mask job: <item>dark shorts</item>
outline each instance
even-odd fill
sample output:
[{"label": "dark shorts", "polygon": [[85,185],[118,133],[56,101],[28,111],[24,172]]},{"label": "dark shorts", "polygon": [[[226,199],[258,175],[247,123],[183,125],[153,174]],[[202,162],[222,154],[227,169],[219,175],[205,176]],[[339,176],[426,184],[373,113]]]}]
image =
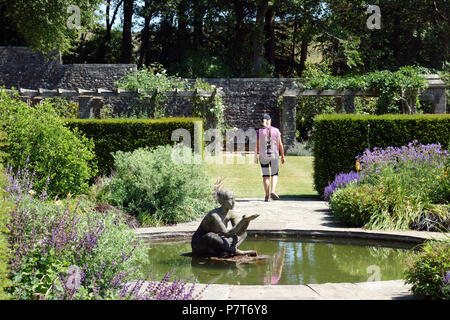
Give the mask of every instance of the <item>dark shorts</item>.
[{"label": "dark shorts", "polygon": [[263,177],[268,177],[278,175],[279,167],[279,159],[278,157],[274,158],[265,158],[259,157]]}]

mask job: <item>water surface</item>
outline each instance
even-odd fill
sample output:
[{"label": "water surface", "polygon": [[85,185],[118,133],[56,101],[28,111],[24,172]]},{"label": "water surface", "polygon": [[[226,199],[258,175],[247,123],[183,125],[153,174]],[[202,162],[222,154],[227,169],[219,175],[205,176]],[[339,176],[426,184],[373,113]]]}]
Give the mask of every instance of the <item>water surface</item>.
[{"label": "water surface", "polygon": [[404,272],[408,258],[412,253],[412,245],[398,244],[382,242],[368,242],[333,239],[326,240],[286,238],[249,238],[245,240],[239,249],[246,250],[256,250],[259,255],[267,255],[268,259],[252,264],[240,264],[194,258],[181,255],[191,252],[190,239],[183,241],[148,244],[148,259],[142,263],[142,268],[145,273],[153,269],[153,274],[160,278],[167,272],[175,268],[175,274],[185,278],[191,275],[197,276],[200,283],[230,284],[251,285],[277,284],[292,285],[334,282],[360,282],[380,280],[395,280],[404,278]]}]

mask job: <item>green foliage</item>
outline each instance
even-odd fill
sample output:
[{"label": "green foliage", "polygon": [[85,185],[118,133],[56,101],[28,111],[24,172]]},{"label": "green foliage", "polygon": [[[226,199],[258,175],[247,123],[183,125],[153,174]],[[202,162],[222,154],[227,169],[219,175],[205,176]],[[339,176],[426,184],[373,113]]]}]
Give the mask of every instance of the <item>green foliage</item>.
[{"label": "green foliage", "polygon": [[322,195],[325,187],[333,180],[336,174],[343,172],[349,172],[354,169],[357,156],[363,153],[365,149],[375,147],[384,148],[389,146],[398,147],[415,140],[422,144],[439,143],[446,147],[450,140],[450,115],[381,115],[377,116],[349,115],[320,115],[315,118],[314,123],[314,179],[315,189]]},{"label": "green foliage", "polygon": [[9,258],[8,249],[7,232],[8,234],[7,224],[9,220],[9,213],[12,208],[12,204],[6,197],[4,188],[7,182],[4,174],[3,167],[0,162],[0,300],[2,300],[10,298],[9,294],[4,290],[9,287],[10,287],[11,283],[9,276]]},{"label": "green foliage", "polygon": [[206,129],[213,128],[220,129],[224,127],[224,110],[225,108],[221,94],[217,92],[216,87],[205,82],[201,80],[197,79],[194,88],[195,90],[206,91],[212,91],[215,93],[210,97],[204,97],[196,95],[192,96],[191,98],[193,110],[193,116],[203,118]]},{"label": "green foliage", "polygon": [[28,157],[28,167],[31,171],[35,171],[35,182],[34,187],[36,191],[42,190],[46,184],[47,178],[51,178],[47,189],[48,195],[66,194],[70,193],[75,194],[86,192],[88,188],[88,182],[91,177],[95,176],[96,170],[93,160],[93,143],[77,130],[72,131],[66,127],[66,120],[60,118],[55,110],[56,106],[48,100],[32,108],[20,100],[18,96],[12,97],[5,92],[0,92],[0,120],[5,121],[4,130],[7,135],[7,144],[3,149],[8,154],[7,163],[16,169],[25,166]]},{"label": "green foliage", "polygon": [[338,77],[322,73],[317,76],[311,77],[304,85],[304,89],[320,89],[318,90],[330,89],[339,90],[375,92],[379,95],[376,106],[376,114],[397,113],[412,113],[415,105],[420,108],[419,96],[428,85],[426,79],[420,75],[420,68],[408,66],[402,68],[395,72],[385,70],[368,73],[364,75],[358,75],[343,77]]},{"label": "green foliage", "polygon": [[135,71],[121,78],[116,84],[119,88],[127,90],[136,91],[140,91],[140,103],[137,105],[131,106],[132,110],[136,115],[145,117],[160,118],[166,116],[167,100],[166,91],[173,91],[177,89],[181,91],[187,88],[187,82],[178,77],[167,75],[166,71],[160,64],[154,63],[149,68],[145,67],[140,70]]},{"label": "green foliage", "polygon": [[335,191],[330,199],[330,209],[332,210],[333,214],[337,220],[347,225],[355,227],[362,227],[368,222],[371,216],[379,213],[384,209],[381,196],[383,194],[377,186],[365,185],[359,185],[355,183],[351,183],[344,188],[340,188]]},{"label": "green foliage", "polygon": [[417,256],[406,271],[406,278],[405,282],[412,285],[412,291],[414,295],[431,299],[443,299],[450,300],[450,284],[445,284],[443,280],[444,276],[450,271],[450,242],[448,238],[447,239],[438,241],[436,240],[431,240],[426,242],[421,246],[422,250]]},{"label": "green foliage", "polygon": [[49,53],[55,50],[62,52],[68,52],[72,47],[72,41],[76,40],[79,33],[77,28],[69,28],[67,22],[74,22],[72,11],[68,10],[70,5],[77,6],[80,10],[80,31],[86,31],[91,26],[95,16],[95,11],[101,0],[75,0],[71,1],[63,0],[49,1],[45,0],[25,1],[13,1],[5,0],[8,15],[14,23],[20,34],[31,48],[45,53]]},{"label": "green foliage", "polygon": [[[68,126],[72,128],[76,128],[94,142],[95,161],[98,167],[100,174],[110,174],[114,165],[114,159],[112,153],[119,151],[132,151],[139,148],[148,147],[153,147],[161,145],[173,144],[171,137],[172,133],[178,129],[186,129],[190,134],[192,147],[194,144],[194,137],[195,131],[202,138],[202,132],[201,119],[195,118],[168,118],[166,119],[104,119],[100,120],[96,119],[72,119],[68,121]],[[193,130],[198,124],[198,131]],[[203,139],[198,140],[203,142]]]},{"label": "green foliage", "polygon": [[62,98],[52,97],[54,98],[48,98],[44,100],[49,103],[45,104],[50,107],[53,107],[59,117],[64,118],[77,118],[78,116],[78,103]]},{"label": "green foliage", "polygon": [[174,74],[178,74],[182,77],[189,78],[203,77],[204,78],[211,78],[232,77],[230,66],[225,64],[222,57],[214,56],[206,49],[201,48],[196,50],[186,50],[180,60],[168,66],[168,71]]},{"label": "green foliage", "polygon": [[179,163],[173,160],[172,154],[178,150],[170,146],[160,146],[149,150],[145,149],[138,149],[132,152],[117,152],[114,156],[114,163],[116,170],[114,177],[104,179],[104,187],[99,196],[101,200],[121,208],[137,216],[144,225],[150,225],[171,224],[186,221],[190,221],[211,210],[214,203],[212,195],[213,191],[203,165],[199,164],[193,164]]}]

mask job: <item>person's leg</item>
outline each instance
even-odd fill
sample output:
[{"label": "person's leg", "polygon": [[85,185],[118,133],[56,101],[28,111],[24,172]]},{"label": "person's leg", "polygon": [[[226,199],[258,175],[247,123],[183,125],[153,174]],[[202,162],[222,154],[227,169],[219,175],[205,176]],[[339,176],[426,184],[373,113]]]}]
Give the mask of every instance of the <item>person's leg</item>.
[{"label": "person's leg", "polygon": [[262,157],[260,157],[260,163],[262,172],[263,182],[265,193],[265,201],[269,201],[268,200],[270,197],[270,160]]},{"label": "person's leg", "polygon": [[265,193],[266,198],[270,196],[270,176],[263,176],[263,181]]},{"label": "person's leg", "polygon": [[273,175],[271,178],[272,181],[271,186],[272,186],[271,191],[272,193],[276,193],[276,187],[278,179],[278,175]]},{"label": "person's leg", "polygon": [[276,188],[278,180],[278,158],[274,159],[273,159],[271,163],[271,187],[271,195],[272,199],[277,200],[279,200],[279,197],[277,193],[276,192]]}]

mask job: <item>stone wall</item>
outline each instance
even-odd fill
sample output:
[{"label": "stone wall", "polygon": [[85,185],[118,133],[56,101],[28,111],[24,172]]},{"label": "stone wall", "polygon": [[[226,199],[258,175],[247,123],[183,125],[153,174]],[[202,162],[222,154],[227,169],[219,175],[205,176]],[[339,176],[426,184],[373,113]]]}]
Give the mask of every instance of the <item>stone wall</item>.
[{"label": "stone wall", "polygon": [[101,88],[110,89],[114,88],[114,82],[137,68],[135,64],[72,64],[66,65],[61,63],[60,55],[56,54],[46,57],[39,53],[35,53],[24,47],[0,47],[0,86],[34,89],[40,88],[47,89],[75,89],[79,88],[84,89]]},{"label": "stone wall", "polygon": [[[64,89],[93,89],[98,88],[113,89],[116,81],[125,75],[135,70],[137,65],[105,64],[62,64],[58,55],[47,58],[38,53],[34,53],[25,47],[0,47],[0,86],[34,89],[40,88],[49,89],[59,88]],[[277,101],[284,87],[296,88],[294,79],[258,79],[202,79],[217,87],[221,87],[223,92],[223,98],[226,109],[224,114],[226,126],[245,129],[252,127],[259,127],[261,115],[268,112],[272,117],[274,126],[281,127],[280,118],[280,111],[277,105]],[[169,100],[169,109],[173,110],[172,115],[190,115],[192,111],[189,98],[175,98]],[[107,98],[104,103],[113,105],[115,110],[122,110],[134,101],[122,98]],[[195,81],[189,78],[190,82]]]}]

